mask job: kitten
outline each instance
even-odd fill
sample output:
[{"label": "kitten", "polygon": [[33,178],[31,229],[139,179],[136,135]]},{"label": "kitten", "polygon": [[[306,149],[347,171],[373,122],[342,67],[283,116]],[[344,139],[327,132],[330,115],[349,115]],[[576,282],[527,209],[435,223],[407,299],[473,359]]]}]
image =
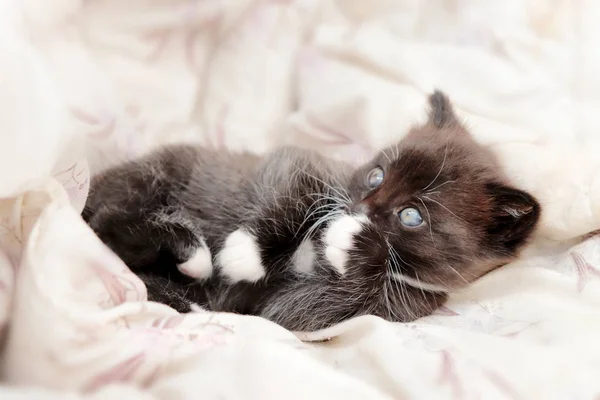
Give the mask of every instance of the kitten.
[{"label": "kitten", "polygon": [[188,145],[169,146],[143,158],[106,171],[94,178],[84,217],[100,238],[136,272],[148,286],[149,299],[163,302],[185,313],[195,303],[216,311],[225,311],[262,316],[294,331],[318,330],[358,315],[373,314],[391,321],[409,321],[430,314],[445,301],[449,292],[458,289],[515,258],[534,230],[540,215],[540,206],[532,196],[509,185],[492,153],[476,143],[457,119],[446,96],[437,91],[430,96],[430,119],[425,125],[413,128],[402,141],[380,152],[374,159],[357,170],[309,151],[290,147],[281,148],[263,157],[216,152]]}]

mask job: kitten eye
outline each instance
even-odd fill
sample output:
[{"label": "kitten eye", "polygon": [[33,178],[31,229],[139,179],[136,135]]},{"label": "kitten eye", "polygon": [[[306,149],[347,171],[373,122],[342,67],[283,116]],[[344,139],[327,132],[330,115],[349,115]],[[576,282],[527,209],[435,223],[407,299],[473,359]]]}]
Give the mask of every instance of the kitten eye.
[{"label": "kitten eye", "polygon": [[398,215],[402,224],[408,227],[415,227],[420,225],[423,223],[423,219],[419,211],[415,208],[410,207],[402,210],[398,213]]},{"label": "kitten eye", "polygon": [[381,167],[377,167],[372,170],[368,173],[366,181],[367,185],[370,189],[374,189],[381,185],[382,182],[384,178],[384,172],[382,168]]}]

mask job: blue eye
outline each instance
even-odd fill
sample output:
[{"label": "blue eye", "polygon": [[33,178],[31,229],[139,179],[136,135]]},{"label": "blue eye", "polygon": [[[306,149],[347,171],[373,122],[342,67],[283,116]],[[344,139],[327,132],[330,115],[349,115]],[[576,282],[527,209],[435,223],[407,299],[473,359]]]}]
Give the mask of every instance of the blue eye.
[{"label": "blue eye", "polygon": [[408,227],[417,227],[423,223],[423,219],[419,211],[415,208],[410,207],[402,210],[398,213],[399,218],[402,224]]},{"label": "blue eye", "polygon": [[384,172],[382,168],[378,167],[370,171],[367,177],[366,181],[367,185],[370,189],[374,189],[381,185],[382,182],[384,178]]}]

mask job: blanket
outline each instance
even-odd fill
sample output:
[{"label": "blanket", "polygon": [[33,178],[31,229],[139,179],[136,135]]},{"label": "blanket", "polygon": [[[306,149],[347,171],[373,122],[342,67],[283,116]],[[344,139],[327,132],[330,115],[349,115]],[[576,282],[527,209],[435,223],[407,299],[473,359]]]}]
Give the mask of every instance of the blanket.
[{"label": "blanket", "polygon": [[[357,0],[0,0],[0,369],[0,399],[33,399],[392,399],[431,398],[468,399],[598,399],[600,392],[600,235],[600,191],[598,147],[600,87],[597,83],[600,4],[591,1],[537,0],[474,1]],[[433,315],[410,323],[390,323],[372,316],[359,317],[317,333],[294,334],[260,318],[200,311],[182,315],[164,305],[148,302],[144,284],[96,237],[79,216],[88,193],[90,174],[168,143],[191,142],[208,147],[262,153],[280,144],[298,144],[350,162],[364,161],[378,149],[401,138],[408,128],[426,117],[426,96],[436,87],[447,92],[475,138],[495,151],[514,184],[534,194],[544,206],[541,224],[534,241],[519,261],[495,271],[453,297]]]}]

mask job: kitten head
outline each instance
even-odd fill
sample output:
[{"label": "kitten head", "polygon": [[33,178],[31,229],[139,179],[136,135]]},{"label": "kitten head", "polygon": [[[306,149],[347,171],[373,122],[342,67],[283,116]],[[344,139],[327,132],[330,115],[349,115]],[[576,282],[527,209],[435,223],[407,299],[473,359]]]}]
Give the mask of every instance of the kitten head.
[{"label": "kitten head", "polygon": [[392,277],[416,288],[440,292],[445,292],[462,287],[497,267],[514,259],[534,230],[540,215],[540,205],[530,194],[510,186],[493,154],[475,141],[458,120],[447,97],[437,90],[429,99],[431,109],[429,120],[426,124],[412,129],[403,140],[379,153],[371,162],[361,168],[354,174],[350,188],[354,212],[365,214],[373,227],[386,239],[389,255],[387,266]]}]

